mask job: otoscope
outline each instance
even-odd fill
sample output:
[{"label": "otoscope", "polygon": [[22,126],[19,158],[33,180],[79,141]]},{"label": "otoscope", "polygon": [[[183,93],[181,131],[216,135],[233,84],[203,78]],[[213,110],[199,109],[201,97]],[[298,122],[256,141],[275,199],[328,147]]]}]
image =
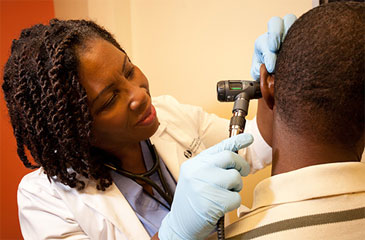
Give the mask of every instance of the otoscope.
[{"label": "otoscope", "polygon": [[[219,81],[217,84],[217,95],[218,101],[223,102],[234,102],[234,104],[232,112],[233,114],[230,121],[229,132],[229,137],[237,135],[243,132],[245,127],[246,120],[245,118],[248,113],[249,101],[252,99],[257,99],[262,97],[260,89],[260,84],[258,81],[238,80],[226,80],[224,81]],[[217,232],[218,240],[225,240],[224,227],[224,216],[218,220],[217,227]]]}]

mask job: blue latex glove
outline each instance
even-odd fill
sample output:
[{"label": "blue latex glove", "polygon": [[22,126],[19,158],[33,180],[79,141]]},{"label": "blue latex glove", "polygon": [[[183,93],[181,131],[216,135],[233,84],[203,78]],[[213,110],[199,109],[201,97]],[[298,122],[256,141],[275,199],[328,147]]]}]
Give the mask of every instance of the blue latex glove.
[{"label": "blue latex glove", "polygon": [[240,156],[234,152],[249,145],[253,142],[253,137],[249,134],[244,133],[225,140],[218,144],[204,151],[195,157],[182,164],[179,178],[171,210],[163,220],[158,235],[161,240],[180,239],[205,239],[215,228],[218,220],[226,213],[240,207],[241,199],[239,192],[242,188],[242,181],[241,176],[246,176],[250,171],[249,164]]},{"label": "blue latex glove", "polygon": [[295,21],[297,19],[295,15],[291,14],[287,14],[282,20],[280,17],[273,17],[269,20],[268,25],[268,32],[267,32],[256,39],[251,69],[251,75],[254,79],[254,80],[258,81],[260,77],[260,68],[261,64],[265,64],[266,68],[269,73],[273,73],[275,69],[277,54],[284,39],[286,35],[288,30]]}]

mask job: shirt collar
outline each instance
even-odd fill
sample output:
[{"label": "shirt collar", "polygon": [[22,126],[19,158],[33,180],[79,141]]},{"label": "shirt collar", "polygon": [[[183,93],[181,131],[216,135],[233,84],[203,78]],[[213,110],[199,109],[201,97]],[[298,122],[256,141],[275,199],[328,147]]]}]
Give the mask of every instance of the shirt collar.
[{"label": "shirt collar", "polygon": [[293,171],[273,176],[262,181],[256,186],[254,193],[254,198],[253,207],[251,211],[255,209],[271,205],[305,200],[309,199],[341,194],[365,191],[365,163],[359,162],[343,162],[339,163],[335,163],[316,165],[303,168]]}]

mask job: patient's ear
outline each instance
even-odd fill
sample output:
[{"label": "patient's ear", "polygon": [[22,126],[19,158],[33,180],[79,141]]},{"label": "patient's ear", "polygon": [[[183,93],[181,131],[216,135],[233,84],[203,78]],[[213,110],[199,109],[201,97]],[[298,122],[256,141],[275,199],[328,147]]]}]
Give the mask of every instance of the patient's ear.
[{"label": "patient's ear", "polygon": [[257,118],[256,118],[259,131],[261,135],[268,145],[272,146],[273,126],[273,117],[274,95],[274,78],[268,73],[264,64],[262,64],[260,68],[260,88],[263,97],[258,100]]},{"label": "patient's ear", "polygon": [[274,75],[270,75],[267,71],[266,67],[263,63],[260,68],[260,87],[262,95],[268,107],[272,110],[275,103],[274,100],[274,85],[275,79]]}]

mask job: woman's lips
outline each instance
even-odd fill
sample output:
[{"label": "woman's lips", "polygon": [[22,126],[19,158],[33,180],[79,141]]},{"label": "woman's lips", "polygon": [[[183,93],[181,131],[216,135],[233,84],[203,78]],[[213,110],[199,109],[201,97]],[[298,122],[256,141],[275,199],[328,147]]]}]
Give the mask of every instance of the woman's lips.
[{"label": "woman's lips", "polygon": [[143,115],[142,119],[138,121],[136,125],[141,126],[147,126],[154,122],[154,121],[156,118],[156,111],[153,105],[151,103],[151,105],[144,115]]}]

